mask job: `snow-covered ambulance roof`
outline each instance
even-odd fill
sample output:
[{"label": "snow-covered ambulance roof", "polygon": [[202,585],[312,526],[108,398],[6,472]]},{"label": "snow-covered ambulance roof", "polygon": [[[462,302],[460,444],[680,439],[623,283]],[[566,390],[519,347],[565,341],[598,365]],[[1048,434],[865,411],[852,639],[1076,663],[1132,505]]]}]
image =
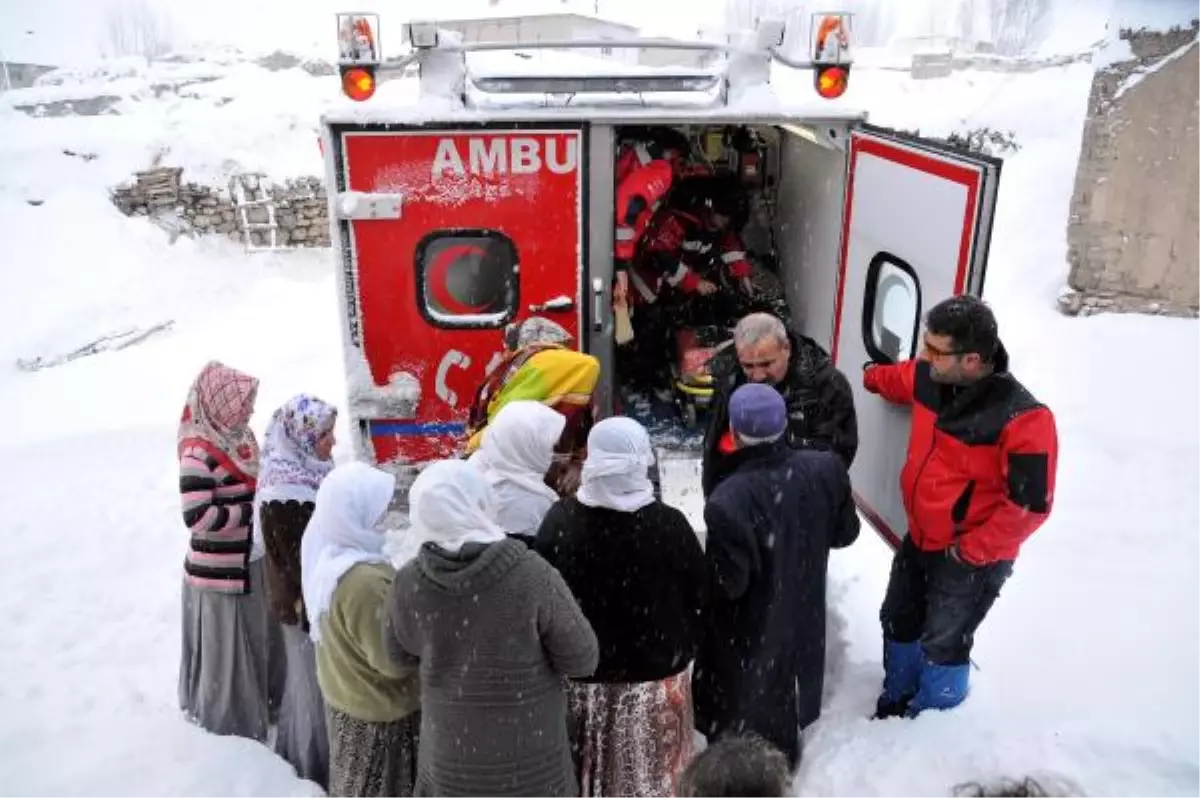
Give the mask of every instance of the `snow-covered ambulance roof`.
[{"label": "snow-covered ambulance roof", "polygon": [[[732,124],[744,123],[777,124],[801,121],[808,123],[861,121],[868,116],[863,109],[835,100],[820,99],[812,89],[788,89],[787,94],[804,94],[805,101],[784,101],[775,85],[759,84],[721,104],[702,93],[660,93],[643,95],[592,94],[565,104],[559,94],[549,103],[543,95],[497,95],[467,90],[473,106],[465,108],[457,98],[420,97],[418,78],[408,77],[381,82],[374,96],[362,103],[341,97],[321,117],[324,124],[417,126],[450,123],[520,122],[531,121],[686,124],[691,123]],[[540,52],[528,60],[509,52],[469,54],[469,74],[475,78],[516,77],[548,77],[677,74],[679,69],[607,62],[602,59],[562,52]]]},{"label": "snow-covered ambulance roof", "polygon": [[469,108],[448,104],[439,108],[436,104],[423,103],[420,107],[383,104],[349,105],[333,108],[322,116],[325,125],[381,125],[420,126],[457,123],[478,124],[493,122],[593,122],[605,124],[783,124],[801,122],[816,124],[823,122],[847,123],[865,119],[865,113],[858,111],[828,109],[816,105],[800,106],[772,106],[740,103],[735,106],[700,107],[652,107],[570,106],[566,107],[514,106],[499,108]]}]

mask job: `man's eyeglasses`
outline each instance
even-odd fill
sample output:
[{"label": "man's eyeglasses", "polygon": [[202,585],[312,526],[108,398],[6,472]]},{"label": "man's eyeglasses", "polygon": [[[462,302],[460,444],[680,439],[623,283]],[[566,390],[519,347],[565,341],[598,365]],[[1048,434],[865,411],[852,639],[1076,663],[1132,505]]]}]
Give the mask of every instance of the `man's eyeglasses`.
[{"label": "man's eyeglasses", "polygon": [[944,350],[930,343],[928,339],[923,340],[924,353],[931,358],[957,356],[964,354],[963,350]]}]

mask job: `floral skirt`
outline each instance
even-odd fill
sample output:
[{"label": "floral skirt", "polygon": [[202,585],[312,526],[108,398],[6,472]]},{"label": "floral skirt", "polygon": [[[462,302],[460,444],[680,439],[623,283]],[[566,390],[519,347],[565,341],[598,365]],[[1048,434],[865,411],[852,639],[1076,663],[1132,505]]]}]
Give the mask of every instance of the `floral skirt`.
[{"label": "floral skirt", "polygon": [[679,776],[689,763],[693,753],[691,684],[690,669],[661,681],[638,683],[569,683],[568,692],[572,745],[580,780],[580,795],[585,796],[671,796],[676,794]]},{"label": "floral skirt", "polygon": [[421,712],[415,712],[398,720],[389,722],[373,722],[357,719],[326,704],[325,708],[330,750],[329,795],[355,797],[378,796],[412,796],[414,791]]}]

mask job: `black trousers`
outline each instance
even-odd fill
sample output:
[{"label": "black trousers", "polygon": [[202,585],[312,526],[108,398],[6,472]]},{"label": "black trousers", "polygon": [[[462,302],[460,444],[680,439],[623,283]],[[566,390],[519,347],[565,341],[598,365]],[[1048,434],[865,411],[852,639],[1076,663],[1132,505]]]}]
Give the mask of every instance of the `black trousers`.
[{"label": "black trousers", "polygon": [[635,336],[633,341],[617,348],[618,375],[625,384],[638,389],[652,388],[667,384],[667,374],[670,356],[668,324],[664,306],[657,303],[637,305],[631,318],[631,324]]},{"label": "black trousers", "polygon": [[928,660],[937,665],[963,665],[969,662],[975,633],[998,596],[1002,586],[1012,573],[1014,561],[1000,561],[982,566],[974,566],[951,556],[948,550],[928,552],[919,550],[907,536],[894,558],[887,590],[880,615],[885,637],[901,643],[920,641]]}]

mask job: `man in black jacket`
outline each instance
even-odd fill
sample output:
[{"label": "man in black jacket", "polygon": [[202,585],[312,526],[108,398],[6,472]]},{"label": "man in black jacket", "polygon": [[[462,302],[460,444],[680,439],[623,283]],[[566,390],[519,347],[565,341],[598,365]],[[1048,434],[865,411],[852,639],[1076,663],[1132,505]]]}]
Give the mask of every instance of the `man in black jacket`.
[{"label": "man in black jacket", "polygon": [[702,490],[707,498],[729,470],[730,455],[735,451],[729,429],[728,403],[734,391],[748,382],[772,384],[786,402],[788,422],[785,441],[793,448],[830,450],[837,454],[849,470],[857,449],[857,421],[851,387],[843,374],[834,367],[828,354],[813,340],[789,330],[779,318],[767,313],[754,313],[743,318],[735,328],[733,345],[713,358],[714,394],[710,424],[704,440],[702,466]]},{"label": "man in black jacket", "polygon": [[712,739],[731,733],[755,732],[783,750],[794,769],[800,757],[799,730],[815,721],[820,713],[825,661],[826,573],[830,549],[848,546],[858,537],[859,523],[846,470],[840,458],[828,451],[795,450],[783,439],[789,424],[784,400],[777,391],[760,383],[739,387],[729,402],[730,427],[737,449],[729,458],[730,473],[712,493],[704,510],[707,529],[706,555],[713,577],[713,591],[692,684],[697,729]]}]

